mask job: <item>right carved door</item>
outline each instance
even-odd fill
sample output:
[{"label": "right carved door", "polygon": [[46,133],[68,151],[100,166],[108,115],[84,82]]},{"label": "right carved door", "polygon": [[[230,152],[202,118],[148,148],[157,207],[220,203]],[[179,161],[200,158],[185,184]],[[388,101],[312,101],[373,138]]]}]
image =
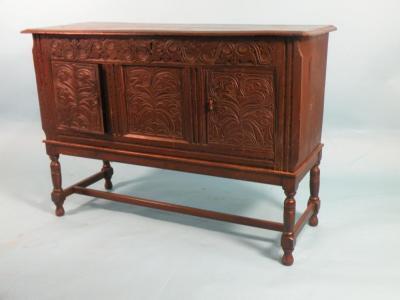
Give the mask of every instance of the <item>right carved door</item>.
[{"label": "right carved door", "polygon": [[262,68],[239,68],[228,67],[224,68],[213,68],[206,71],[206,120],[207,146],[210,150],[228,155],[238,155],[250,158],[272,160],[274,156],[275,122],[276,96],[273,70]]}]

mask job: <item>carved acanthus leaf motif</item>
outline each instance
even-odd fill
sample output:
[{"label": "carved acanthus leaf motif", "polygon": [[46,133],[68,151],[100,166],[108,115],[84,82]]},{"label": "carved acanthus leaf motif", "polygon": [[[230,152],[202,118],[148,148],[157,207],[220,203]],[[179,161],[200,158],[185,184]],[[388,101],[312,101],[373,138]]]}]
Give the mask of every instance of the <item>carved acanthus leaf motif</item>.
[{"label": "carved acanthus leaf motif", "polygon": [[183,105],[182,88],[182,75],[181,70],[172,68],[146,67],[127,67],[125,70],[126,94],[129,133],[134,133],[145,134],[173,138],[182,139],[182,109]]},{"label": "carved acanthus leaf motif", "polygon": [[93,132],[103,132],[103,124],[98,82],[97,66],[89,64],[58,62],[53,62],[53,79],[55,95],[55,105],[57,117],[57,127],[60,129],[72,129]]},{"label": "carved acanthus leaf motif", "polygon": [[237,148],[251,148],[268,149],[273,150],[274,136],[273,138],[274,126],[274,98],[273,75],[269,73],[261,73],[216,71],[209,74],[209,96],[213,101],[214,110],[209,112],[208,121],[208,142],[215,144],[231,145]]},{"label": "carved acanthus leaf motif", "polygon": [[262,40],[256,41],[224,40],[211,39],[207,40],[183,39],[184,38],[168,39],[162,38],[156,39],[134,38],[120,38],[116,39],[102,38],[69,39],[58,38],[51,41],[51,57],[57,59],[65,59],[85,61],[86,60],[117,61],[151,63],[213,64],[248,65],[267,65],[272,63],[272,58],[273,44],[269,41]]}]

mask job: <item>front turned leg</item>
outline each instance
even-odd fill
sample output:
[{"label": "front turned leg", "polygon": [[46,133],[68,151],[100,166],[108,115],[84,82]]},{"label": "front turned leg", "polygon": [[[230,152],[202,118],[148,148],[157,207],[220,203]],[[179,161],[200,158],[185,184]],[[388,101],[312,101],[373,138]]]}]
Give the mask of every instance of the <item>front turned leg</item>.
[{"label": "front turned leg", "polygon": [[313,166],[311,170],[310,171],[310,197],[308,201],[308,205],[312,204],[313,206],[314,204],[314,210],[312,215],[309,220],[309,225],[312,226],[317,226],[318,224],[318,214],[320,207],[319,191],[320,181],[320,171],[319,167],[320,161],[318,160],[317,164]]},{"label": "front turned leg", "polygon": [[295,243],[294,229],[295,221],[295,214],[296,202],[294,198],[296,191],[294,190],[289,190],[285,189],[286,198],[284,202],[284,230],[281,239],[281,245],[283,249],[284,254],[282,258],[282,263],[287,266],[293,265],[294,259],[292,253],[294,249]]},{"label": "front turned leg", "polygon": [[53,201],[56,206],[55,214],[60,217],[64,215],[65,211],[64,212],[63,204],[65,200],[65,194],[62,188],[62,184],[61,169],[59,161],[59,155],[57,154],[55,155],[50,155],[51,162],[50,166],[51,170],[51,174],[53,186],[53,190],[51,194],[52,201]]},{"label": "front turned leg", "polygon": [[105,184],[105,189],[110,190],[113,188],[112,182],[111,180],[113,173],[113,169],[111,166],[109,161],[103,160],[103,166],[101,171],[104,172]]}]

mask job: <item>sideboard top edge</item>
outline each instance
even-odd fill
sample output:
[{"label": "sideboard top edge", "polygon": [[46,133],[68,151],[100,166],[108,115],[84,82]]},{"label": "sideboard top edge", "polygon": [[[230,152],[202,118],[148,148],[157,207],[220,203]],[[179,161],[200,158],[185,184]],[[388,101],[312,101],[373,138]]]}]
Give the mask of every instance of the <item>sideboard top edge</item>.
[{"label": "sideboard top edge", "polygon": [[96,22],[86,22],[59,26],[26,29],[20,32],[22,33],[41,34],[72,35],[121,35],[142,36],[146,35],[171,36],[274,36],[297,37],[304,37],[325,34],[336,30],[336,27],[331,25],[255,25],[245,24],[241,25],[227,24],[167,24],[145,23],[118,23]]}]

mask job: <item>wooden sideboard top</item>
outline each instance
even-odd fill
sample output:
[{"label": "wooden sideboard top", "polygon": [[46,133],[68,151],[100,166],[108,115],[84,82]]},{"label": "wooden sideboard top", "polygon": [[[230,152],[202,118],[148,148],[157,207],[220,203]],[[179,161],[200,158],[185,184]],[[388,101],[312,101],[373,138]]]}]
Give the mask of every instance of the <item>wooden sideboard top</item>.
[{"label": "wooden sideboard top", "polygon": [[27,29],[22,31],[22,33],[44,34],[71,34],[106,35],[110,34],[117,35],[138,35],[183,36],[187,35],[206,36],[301,36],[312,36],[324,34],[336,30],[336,27],[331,25],[253,25],[245,24],[241,25],[227,24],[167,24],[145,23],[122,23],[100,22],[87,22],[58,26]]}]

